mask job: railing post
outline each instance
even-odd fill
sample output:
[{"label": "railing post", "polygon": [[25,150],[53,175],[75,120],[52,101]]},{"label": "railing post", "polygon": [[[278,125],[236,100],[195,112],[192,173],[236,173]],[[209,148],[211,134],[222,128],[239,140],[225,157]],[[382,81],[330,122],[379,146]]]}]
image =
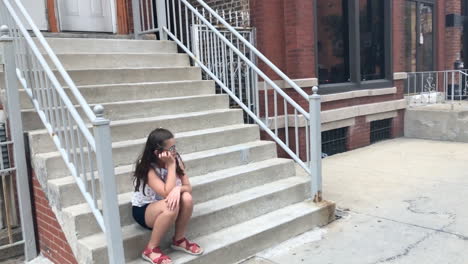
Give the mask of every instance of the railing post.
[{"label": "railing post", "polygon": [[140,0],[132,0],[132,12],[133,16],[134,34],[134,38],[137,39],[142,39],[141,33],[142,29],[141,24],[140,2]]},{"label": "railing post", "polygon": [[104,108],[100,105],[98,105],[93,108],[96,118],[93,122],[94,134],[96,141],[96,157],[100,182],[100,186],[103,210],[104,225],[106,229],[105,232],[108,248],[109,263],[116,264],[125,264],[122,234],[121,229],[119,209],[117,192],[112,155],[112,145],[110,129],[110,121],[104,118]]},{"label": "railing post", "polygon": [[[199,30],[199,26],[197,25],[192,25],[192,37],[191,35],[192,41],[191,39],[192,48],[191,46],[193,52],[195,56],[198,60],[201,60],[200,45]],[[194,66],[198,67],[200,66],[199,64],[195,62],[194,65]]]},{"label": "railing post", "polygon": [[8,26],[4,25],[0,27],[0,65],[4,65],[4,69],[5,86],[7,102],[5,102],[7,107],[7,115],[9,120],[13,145],[14,162],[16,169],[16,181],[18,196],[18,201],[21,221],[22,235],[24,240],[25,254],[26,261],[30,261],[37,256],[34,226],[33,225],[33,216],[31,206],[31,201],[28,174],[26,164],[25,147],[23,135],[23,129],[19,96],[18,81],[16,74],[15,53],[13,42],[13,38],[9,36],[9,31]]},{"label": "railing post", "polygon": [[[156,10],[158,27],[160,36],[160,40],[168,40],[168,38],[167,34],[164,30],[163,28],[167,28],[167,15],[171,16],[168,14],[166,14],[166,0],[156,0]],[[176,18],[173,18],[174,22]],[[174,25],[175,28],[178,25]]]},{"label": "railing post", "polygon": [[321,97],[318,93],[318,87],[314,86],[312,90],[313,94],[309,96],[309,110],[310,120],[309,125],[310,141],[310,162],[311,182],[311,186],[313,201],[317,203],[322,201],[322,155],[321,132]]}]

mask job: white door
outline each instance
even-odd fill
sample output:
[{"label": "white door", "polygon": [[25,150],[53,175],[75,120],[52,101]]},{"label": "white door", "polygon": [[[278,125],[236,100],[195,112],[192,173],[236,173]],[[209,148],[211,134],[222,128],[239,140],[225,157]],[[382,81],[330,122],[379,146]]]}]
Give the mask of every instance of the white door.
[{"label": "white door", "polygon": [[[22,3],[29,14],[35,23],[37,27],[41,30],[47,30],[48,28],[48,23],[46,15],[46,0],[21,0]],[[27,28],[30,29],[29,24],[25,21],[23,21],[24,25],[28,25]]]},{"label": "white door", "polygon": [[60,23],[60,27],[61,31],[81,31],[104,32],[113,32],[112,20],[111,1],[115,0],[58,0]]}]

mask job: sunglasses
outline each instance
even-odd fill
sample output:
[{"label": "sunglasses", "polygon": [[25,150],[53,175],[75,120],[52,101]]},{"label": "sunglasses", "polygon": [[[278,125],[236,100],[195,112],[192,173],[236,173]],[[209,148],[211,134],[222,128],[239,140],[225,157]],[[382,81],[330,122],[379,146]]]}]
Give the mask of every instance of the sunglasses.
[{"label": "sunglasses", "polygon": [[[170,148],[166,149],[165,148],[162,152],[166,151],[172,152],[173,153],[177,152],[176,145],[171,146]],[[157,153],[161,152],[157,149],[153,151],[155,152],[153,153]]]},{"label": "sunglasses", "polygon": [[167,150],[173,153],[177,152],[176,147],[176,145],[174,145],[169,148]]}]

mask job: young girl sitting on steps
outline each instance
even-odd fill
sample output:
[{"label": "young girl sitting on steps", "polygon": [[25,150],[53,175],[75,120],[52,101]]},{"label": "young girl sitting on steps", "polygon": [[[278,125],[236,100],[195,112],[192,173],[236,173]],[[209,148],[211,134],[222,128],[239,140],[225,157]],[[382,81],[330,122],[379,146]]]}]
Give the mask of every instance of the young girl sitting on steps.
[{"label": "young girl sitting on steps", "polygon": [[175,233],[171,247],[176,250],[180,250],[193,255],[199,255],[203,253],[203,249],[198,245],[187,240],[185,236],[187,226],[192,215],[193,207],[192,195],[191,194],[192,188],[188,178],[184,170],[184,164],[176,150],[175,140],[173,135],[170,131],[160,128],[151,132],[147,140],[145,148],[143,152],[137,161],[134,176],[134,181],[135,189],[132,200],[132,204],[133,216],[136,222],[145,228],[152,230],[151,238],[142,254],[142,258],[151,263],[158,264],[168,264],[172,263],[171,259],[162,252],[159,246],[161,241],[171,224],[175,223]]}]

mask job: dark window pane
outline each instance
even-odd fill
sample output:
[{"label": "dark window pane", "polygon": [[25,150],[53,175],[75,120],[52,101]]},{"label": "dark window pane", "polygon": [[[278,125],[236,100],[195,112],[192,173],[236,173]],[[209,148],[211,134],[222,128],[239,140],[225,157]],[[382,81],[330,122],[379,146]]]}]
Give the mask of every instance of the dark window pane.
[{"label": "dark window pane", "polygon": [[385,32],[384,21],[385,23],[384,6],[385,1],[379,0],[360,0],[360,42],[361,64],[361,80],[365,81],[368,80],[385,79],[385,40],[384,36]]},{"label": "dark window pane", "polygon": [[350,77],[349,70],[349,52],[348,29],[348,9],[346,5],[347,1],[345,0],[322,0],[317,1],[318,41],[318,58],[319,80],[321,84],[348,82]]}]

